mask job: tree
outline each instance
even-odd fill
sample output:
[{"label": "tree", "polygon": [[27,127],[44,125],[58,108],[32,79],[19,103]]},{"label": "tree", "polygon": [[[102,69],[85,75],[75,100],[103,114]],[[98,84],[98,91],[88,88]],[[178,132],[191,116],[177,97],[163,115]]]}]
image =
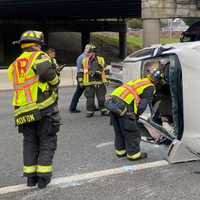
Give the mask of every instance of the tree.
[{"label": "tree", "polygon": [[141,29],[143,26],[142,20],[141,19],[137,19],[133,18],[135,19],[130,19],[128,22],[128,27],[134,29]]}]

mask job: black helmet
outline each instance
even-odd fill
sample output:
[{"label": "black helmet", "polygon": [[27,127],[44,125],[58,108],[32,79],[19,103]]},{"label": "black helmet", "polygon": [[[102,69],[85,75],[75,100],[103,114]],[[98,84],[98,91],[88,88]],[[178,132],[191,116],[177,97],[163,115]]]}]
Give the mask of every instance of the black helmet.
[{"label": "black helmet", "polygon": [[42,45],[44,44],[44,37],[43,33],[39,31],[29,30],[30,31],[25,31],[21,36],[19,41],[12,42],[14,43],[12,44],[17,44],[32,43],[36,43]]},{"label": "black helmet", "polygon": [[152,69],[148,75],[148,78],[153,82],[161,82],[163,80],[164,76],[164,75],[159,68],[156,68]]}]

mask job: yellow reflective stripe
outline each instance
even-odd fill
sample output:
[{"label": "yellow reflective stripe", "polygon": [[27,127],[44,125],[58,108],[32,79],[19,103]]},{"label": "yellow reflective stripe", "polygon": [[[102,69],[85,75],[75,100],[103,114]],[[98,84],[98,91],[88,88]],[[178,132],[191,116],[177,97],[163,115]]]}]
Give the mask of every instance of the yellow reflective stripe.
[{"label": "yellow reflective stripe", "polygon": [[104,108],[100,110],[104,112],[105,111],[109,111],[105,108]]},{"label": "yellow reflective stripe", "polygon": [[58,96],[57,94],[53,92],[53,93],[49,98],[42,102],[37,104],[36,103],[32,104],[30,104],[26,106],[21,107],[15,110],[15,116],[17,116],[23,113],[31,111],[35,109],[42,109],[46,108],[51,105],[56,101]]},{"label": "yellow reflective stripe", "polygon": [[135,159],[136,159],[140,158],[141,154],[141,152],[138,152],[138,153],[131,155],[127,155],[127,157],[134,160]]},{"label": "yellow reflective stripe", "polygon": [[15,86],[15,90],[22,89],[26,86],[32,85],[38,81],[38,76],[33,77],[32,79],[25,81],[27,82],[16,84]]},{"label": "yellow reflective stripe", "polygon": [[126,154],[126,150],[115,150],[115,153],[120,156],[125,155]]},{"label": "yellow reflective stripe", "polygon": [[31,166],[24,166],[23,168],[23,172],[26,173],[32,173],[36,172],[37,168],[37,166],[35,165]]},{"label": "yellow reflective stripe", "polygon": [[49,98],[42,102],[38,104],[39,109],[43,109],[53,104],[57,99],[58,96],[54,91],[51,96]]},{"label": "yellow reflective stripe", "polygon": [[58,84],[59,80],[58,76],[56,74],[55,78],[52,78],[54,79],[48,82],[52,85],[54,85]]},{"label": "yellow reflective stripe", "polygon": [[84,86],[88,85],[89,80],[89,76],[88,72],[89,68],[88,65],[89,59],[86,57],[85,57],[82,62],[83,68],[83,74],[84,72],[83,77],[83,85],[86,85]]},{"label": "yellow reflective stripe", "polygon": [[53,166],[52,165],[46,166],[38,165],[37,168],[37,172],[40,173],[48,173],[53,171]]},{"label": "yellow reflective stripe", "polygon": [[30,111],[38,108],[38,106],[35,102],[34,104],[30,104],[26,106],[21,107],[15,110],[15,116],[17,116],[25,112],[29,112]]}]

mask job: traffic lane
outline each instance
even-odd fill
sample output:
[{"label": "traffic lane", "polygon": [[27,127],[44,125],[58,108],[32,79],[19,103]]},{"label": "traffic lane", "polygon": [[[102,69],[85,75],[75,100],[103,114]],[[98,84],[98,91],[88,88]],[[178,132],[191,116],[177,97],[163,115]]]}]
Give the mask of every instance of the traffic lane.
[{"label": "traffic lane", "polygon": [[5,200],[20,200],[36,200],[47,199],[52,200],[56,199],[63,200],[67,199],[74,200],[81,200],[85,199],[90,200],[108,200],[112,199],[119,200],[123,199],[132,200],[136,200],[140,199],[145,200],[167,200],[171,199],[176,200],[199,200],[200,192],[199,188],[200,186],[200,176],[193,173],[196,170],[200,170],[199,162],[194,162],[192,163],[185,163],[170,165],[163,167],[142,170],[129,172],[116,175],[103,177],[96,179],[91,179],[87,181],[83,182],[78,182],[70,185],[68,184],[63,184],[52,187],[50,185],[47,189],[41,190],[37,189],[33,189],[25,192],[11,193],[4,195],[0,196],[0,199]]},{"label": "traffic lane", "polygon": [[[59,105],[61,109],[62,121],[63,124],[59,133],[58,134],[58,147],[54,161],[54,177],[59,177],[99,170],[122,166],[131,164],[132,163],[125,158],[119,159],[114,155],[113,138],[113,129],[109,124],[109,117],[101,117],[99,112],[96,113],[94,117],[89,119],[85,117],[85,100],[84,95],[80,101],[79,108],[83,111],[79,114],[73,114],[69,113],[68,109],[71,98],[75,88],[62,88],[60,91]],[[0,136],[0,187],[24,183],[25,179],[21,178],[22,174],[22,134],[17,134],[17,130],[14,126],[14,122],[12,112],[12,106],[10,105],[12,93],[10,92],[1,92],[1,98],[0,105],[1,109],[0,116],[0,125],[2,130]],[[148,162],[156,160],[162,160],[166,156],[167,148],[163,146],[155,146],[147,144],[142,144],[142,149],[149,153],[149,158],[135,163]]]}]

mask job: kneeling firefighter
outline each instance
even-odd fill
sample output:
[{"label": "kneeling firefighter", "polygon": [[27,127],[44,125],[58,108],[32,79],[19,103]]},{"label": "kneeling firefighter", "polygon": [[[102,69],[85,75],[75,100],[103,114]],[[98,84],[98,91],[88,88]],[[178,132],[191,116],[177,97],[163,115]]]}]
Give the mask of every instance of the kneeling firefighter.
[{"label": "kneeling firefighter", "polygon": [[24,176],[27,177],[27,186],[35,186],[37,183],[39,188],[45,188],[51,179],[52,173],[52,161],[57,145],[57,137],[56,133],[59,131],[60,119],[57,101],[58,95],[56,91],[59,83],[59,79],[49,56],[41,50],[41,46],[44,42],[44,37],[42,32],[30,30],[23,33],[19,41],[14,42],[14,44],[19,44],[22,50],[22,54],[9,66],[8,73],[9,79],[13,82],[14,88],[14,92],[13,103],[16,127],[18,125],[18,131],[23,134],[23,151],[24,169],[23,167]]},{"label": "kneeling firefighter", "polygon": [[161,80],[162,76],[161,72],[157,69],[155,69],[145,78],[134,80],[126,83],[116,89],[111,93],[111,97],[106,101],[106,106],[108,110],[110,110],[111,121],[114,128],[115,136],[115,152],[118,157],[126,156],[130,160],[136,160],[148,157],[147,156],[147,153],[140,151],[140,147],[141,135],[139,128],[138,121],[139,117],[145,110],[148,104],[151,104],[153,97],[155,93],[155,84],[159,84],[160,80]]},{"label": "kneeling firefighter", "polygon": [[89,45],[88,53],[87,57],[83,58],[82,62],[82,66],[78,73],[78,80],[80,84],[81,85],[85,87],[85,96],[87,100],[86,103],[87,115],[85,116],[89,117],[93,117],[95,110],[96,112],[95,99],[95,94],[96,94],[100,111],[102,116],[103,115],[105,116],[109,115],[108,111],[105,107],[106,84],[108,83],[108,80],[107,80],[109,72],[105,67],[105,63],[104,58],[96,55],[96,47],[93,45]]}]

